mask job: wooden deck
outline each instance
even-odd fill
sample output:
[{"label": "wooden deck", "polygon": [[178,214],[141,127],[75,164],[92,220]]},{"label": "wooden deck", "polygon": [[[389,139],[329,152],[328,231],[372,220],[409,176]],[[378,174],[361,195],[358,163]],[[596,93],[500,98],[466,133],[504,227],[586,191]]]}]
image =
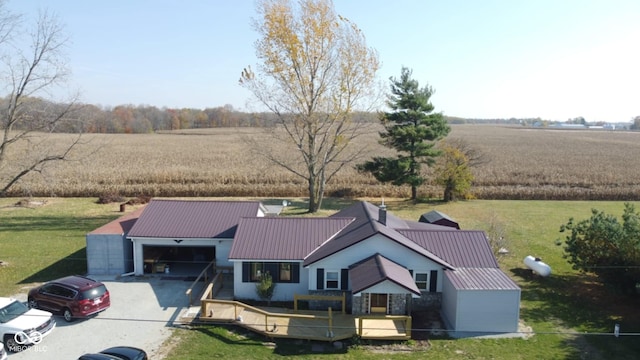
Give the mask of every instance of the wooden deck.
[{"label": "wooden deck", "polygon": [[367,339],[406,340],[411,338],[411,316],[369,315],[358,316],[334,312],[330,310],[326,312],[310,311],[299,311],[294,314],[292,310],[277,308],[256,308],[240,302],[234,301],[211,299],[202,299],[201,311],[199,319],[205,321],[228,322],[241,326],[269,337],[281,337],[310,340],[329,341],[348,339],[356,335]]}]

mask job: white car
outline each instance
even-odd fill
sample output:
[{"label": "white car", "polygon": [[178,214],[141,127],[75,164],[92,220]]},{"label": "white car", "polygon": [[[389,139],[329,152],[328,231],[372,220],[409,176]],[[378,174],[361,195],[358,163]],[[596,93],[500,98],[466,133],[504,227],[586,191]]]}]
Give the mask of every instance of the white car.
[{"label": "white car", "polygon": [[[7,352],[15,352],[23,350],[29,346],[37,344],[55,328],[56,323],[51,312],[34,309],[29,309],[24,303],[12,298],[0,297],[0,340],[4,341],[4,346]],[[0,360],[3,358],[0,354]]]}]

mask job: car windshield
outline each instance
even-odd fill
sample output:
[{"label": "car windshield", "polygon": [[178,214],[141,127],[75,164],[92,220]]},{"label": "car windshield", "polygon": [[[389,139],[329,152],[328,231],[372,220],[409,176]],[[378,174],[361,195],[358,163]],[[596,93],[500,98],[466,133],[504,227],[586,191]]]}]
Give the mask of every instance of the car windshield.
[{"label": "car windshield", "polygon": [[81,299],[92,299],[100,297],[106,292],[106,288],[103,284],[94,288],[86,290],[82,292]]},{"label": "car windshield", "polygon": [[27,306],[19,301],[14,301],[0,310],[0,323],[6,323],[11,321],[16,318],[25,313],[29,310]]}]

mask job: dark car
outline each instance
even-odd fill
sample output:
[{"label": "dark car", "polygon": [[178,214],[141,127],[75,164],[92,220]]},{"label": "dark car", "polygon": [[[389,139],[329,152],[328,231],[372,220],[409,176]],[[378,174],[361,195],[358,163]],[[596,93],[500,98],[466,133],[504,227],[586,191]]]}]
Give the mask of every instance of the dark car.
[{"label": "dark car", "polygon": [[77,318],[85,318],[96,314],[105,310],[110,307],[110,296],[109,292],[104,284],[93,279],[83,276],[74,275],[51,281],[30,290],[28,296],[28,307],[46,310],[55,313],[62,314],[66,321],[71,321]]},{"label": "dark car", "polygon": [[93,354],[86,354],[81,356],[78,360],[148,360],[147,353],[143,350],[138,348],[127,346],[116,346],[104,350],[99,353]]}]

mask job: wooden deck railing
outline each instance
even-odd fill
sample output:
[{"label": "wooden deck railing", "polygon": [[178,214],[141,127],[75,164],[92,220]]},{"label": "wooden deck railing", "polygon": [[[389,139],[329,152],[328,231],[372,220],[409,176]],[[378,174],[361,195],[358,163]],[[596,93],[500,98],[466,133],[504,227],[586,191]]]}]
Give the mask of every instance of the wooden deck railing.
[{"label": "wooden deck railing", "polygon": [[189,300],[189,305],[192,305],[192,295],[194,287],[199,283],[200,279],[204,277],[205,284],[208,280],[208,272],[209,268],[212,268],[214,273],[216,272],[215,260],[213,260],[203,269],[196,279],[192,282],[191,286],[187,289],[185,293]]},{"label": "wooden deck railing", "polygon": [[294,312],[298,312],[298,300],[312,300],[335,301],[340,301],[342,308],[342,314],[346,314],[346,294],[344,291],[341,296],[319,295],[314,295],[294,294]]}]

